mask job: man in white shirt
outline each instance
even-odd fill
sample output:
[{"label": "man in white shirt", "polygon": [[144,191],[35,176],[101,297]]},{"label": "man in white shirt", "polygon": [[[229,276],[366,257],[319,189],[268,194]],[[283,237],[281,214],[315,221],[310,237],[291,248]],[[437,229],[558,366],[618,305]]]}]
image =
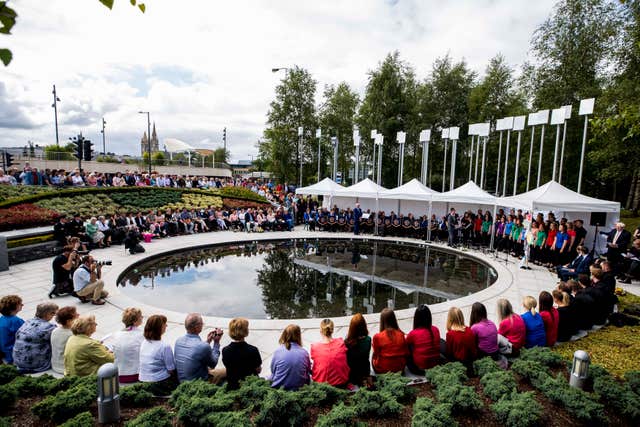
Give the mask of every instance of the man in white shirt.
[{"label": "man in white shirt", "polygon": [[91,255],[87,255],[82,258],[82,264],[75,270],[73,277],[74,292],[84,303],[90,297],[93,305],[105,305],[104,298],[108,297],[108,292],[104,291],[104,281],[100,279],[102,266],[95,261]]}]

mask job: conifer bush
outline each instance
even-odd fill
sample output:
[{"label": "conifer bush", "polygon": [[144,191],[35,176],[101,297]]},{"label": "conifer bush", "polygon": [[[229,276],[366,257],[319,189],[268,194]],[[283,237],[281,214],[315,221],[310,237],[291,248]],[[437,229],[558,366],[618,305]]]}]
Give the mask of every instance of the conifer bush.
[{"label": "conifer bush", "polygon": [[632,389],[629,383],[621,383],[611,376],[601,376],[594,381],[594,391],[600,395],[600,399],[606,402],[617,410],[624,416],[636,422],[640,422],[640,397]]},{"label": "conifer bush", "polygon": [[375,385],[377,390],[391,394],[399,403],[406,404],[412,400],[416,393],[415,389],[406,385],[411,381],[408,377],[404,377],[399,373],[388,373],[377,376]]},{"label": "conifer bush", "polygon": [[13,365],[6,364],[2,364],[0,367],[0,386],[11,382],[15,378],[19,376],[17,368]]},{"label": "conifer bush", "polygon": [[324,415],[320,415],[317,420],[315,426],[318,427],[363,427],[367,424],[356,420],[358,415],[356,409],[352,406],[346,406],[343,401],[333,406],[330,412]]},{"label": "conifer bush", "polygon": [[352,403],[354,406],[358,415],[366,417],[389,417],[397,415],[402,411],[403,407],[390,393],[379,391],[369,391],[363,388],[362,388],[352,395]]},{"label": "conifer bush", "polygon": [[266,395],[258,413],[254,419],[255,424],[258,426],[272,427],[283,426],[297,426],[302,424],[307,418],[307,413],[300,404],[295,392],[284,391],[279,389],[272,389]]},{"label": "conifer bush", "polygon": [[312,383],[304,386],[296,392],[298,397],[298,399],[303,407],[318,406],[320,407],[332,405],[337,402],[345,399],[349,392],[345,390],[337,388],[325,383],[312,382]]},{"label": "conifer bush", "polygon": [[83,385],[78,385],[72,388],[47,397],[32,407],[31,410],[35,415],[44,420],[52,420],[57,423],[61,423],[86,410],[97,398],[97,388],[94,382],[93,386]]},{"label": "conifer bush", "polygon": [[542,417],[543,409],[536,399],[533,392],[518,393],[514,391],[511,395],[506,395],[495,403],[491,405],[492,409],[499,421],[508,427],[531,427],[539,425]]},{"label": "conifer bush", "polygon": [[421,427],[425,426],[436,427],[457,427],[458,425],[452,415],[452,405],[447,403],[440,403],[436,404],[433,400],[425,397],[421,397],[416,400],[413,408],[414,414],[412,418],[412,427]]},{"label": "conifer bush", "polygon": [[172,421],[173,419],[172,415],[163,407],[156,407],[140,414],[135,418],[124,425],[127,427],[172,427],[173,425]]},{"label": "conifer bush", "polygon": [[473,366],[475,374],[479,377],[482,377],[488,373],[493,372],[500,371],[501,369],[495,361],[490,357],[484,357],[473,362]]},{"label": "conifer bush", "polygon": [[129,407],[151,407],[154,403],[154,397],[153,393],[149,391],[149,383],[137,383],[124,387],[120,389],[120,401],[122,406]]},{"label": "conifer bush", "polygon": [[481,385],[482,385],[484,394],[490,399],[495,402],[499,400],[504,396],[510,396],[516,389],[517,385],[512,373],[503,371],[490,372],[483,376],[480,381]]},{"label": "conifer bush", "polygon": [[519,360],[529,360],[540,363],[545,366],[552,367],[557,367],[565,365],[565,360],[560,354],[553,352],[550,348],[546,347],[534,347],[529,349],[522,349],[520,353]]},{"label": "conifer bush", "polygon": [[74,417],[66,421],[61,427],[93,427],[94,421],[93,415],[89,411],[85,411],[80,413]]}]

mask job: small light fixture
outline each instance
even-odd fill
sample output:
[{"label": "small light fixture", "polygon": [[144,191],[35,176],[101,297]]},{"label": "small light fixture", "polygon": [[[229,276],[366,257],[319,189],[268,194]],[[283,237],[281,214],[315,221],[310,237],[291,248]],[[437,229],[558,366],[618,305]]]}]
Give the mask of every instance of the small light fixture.
[{"label": "small light fixture", "polygon": [[120,400],[119,391],[118,370],[115,364],[111,363],[106,363],[101,366],[97,372],[98,380],[98,397],[97,401],[98,407],[98,415],[99,423],[104,424],[117,422],[120,418]]},{"label": "small light fixture", "polygon": [[590,363],[590,358],[587,352],[582,350],[577,350],[574,354],[571,372],[569,382],[570,386],[582,389],[584,388],[584,384],[588,376],[589,367]]}]

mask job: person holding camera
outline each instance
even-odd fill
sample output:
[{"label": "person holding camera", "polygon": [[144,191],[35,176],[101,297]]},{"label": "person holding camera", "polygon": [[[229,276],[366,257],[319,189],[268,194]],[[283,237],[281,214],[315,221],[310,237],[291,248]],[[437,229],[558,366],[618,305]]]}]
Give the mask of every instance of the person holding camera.
[{"label": "person holding camera", "polygon": [[[186,334],[176,340],[174,349],[175,361],[179,382],[197,379],[207,380],[209,376],[209,370],[215,368],[218,362],[220,354],[220,340],[223,334],[222,329],[216,328],[208,333],[206,343],[202,341],[199,335],[203,329],[204,323],[201,315],[197,313],[191,313],[186,316],[185,323]],[[221,375],[214,375],[218,377]]]},{"label": "person holding camera", "polygon": [[62,254],[55,257],[52,263],[53,273],[53,286],[48,296],[51,298],[73,292],[72,275],[80,263],[80,256],[72,245],[68,245],[63,248]]},{"label": "person holding camera", "polygon": [[80,298],[82,302],[87,302],[90,298],[93,305],[105,305],[104,298],[108,297],[108,292],[104,291],[104,282],[101,278],[101,274],[102,264],[95,261],[91,255],[87,255],[82,258],[82,263],[76,270],[73,275],[73,284],[76,295]]}]

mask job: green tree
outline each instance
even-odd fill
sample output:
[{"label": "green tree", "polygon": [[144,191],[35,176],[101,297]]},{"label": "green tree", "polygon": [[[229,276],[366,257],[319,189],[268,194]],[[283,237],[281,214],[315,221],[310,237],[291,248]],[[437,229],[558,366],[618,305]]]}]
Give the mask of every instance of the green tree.
[{"label": "green tree", "polygon": [[[267,117],[267,127],[264,132],[264,141],[260,146],[260,155],[268,160],[269,169],[280,182],[293,182],[298,183],[300,179],[300,160],[307,164],[314,160],[317,147],[315,143],[315,131],[317,124],[315,105],[316,82],[308,71],[297,66],[292,69],[288,69],[285,76],[276,88],[276,99],[271,102]],[[304,132],[302,139],[298,137],[298,127],[303,127]],[[315,168],[313,168],[314,173],[308,175],[315,176]],[[309,181],[303,178],[303,184]]]},{"label": "green tree", "polygon": [[44,147],[45,157],[48,160],[73,160],[75,159],[72,153],[75,151],[75,145],[71,144],[68,144],[64,146],[53,144]]},{"label": "green tree", "polygon": [[[410,65],[400,59],[399,52],[396,51],[387,55],[375,70],[368,72],[369,76],[364,98],[359,110],[357,120],[362,138],[361,154],[363,159],[372,158],[373,143],[370,137],[371,131],[375,129],[384,136],[384,143],[382,147],[382,186],[395,187],[397,183],[399,149],[396,140],[397,131],[407,131],[407,143],[417,140],[415,128],[410,126],[415,122],[417,86],[413,69]],[[409,170],[405,169],[405,176],[412,176],[411,166],[413,162],[409,162]],[[407,151],[411,154],[417,145],[414,141]]]},{"label": "green tree", "polygon": [[227,149],[227,151],[222,147],[221,147],[214,150],[214,154],[213,155],[216,163],[229,163],[230,161],[230,153]]},{"label": "green tree", "polygon": [[[346,179],[349,168],[352,163],[349,158],[354,154],[353,137],[354,120],[359,102],[359,96],[351,89],[347,83],[343,82],[336,87],[331,85],[325,87],[324,96],[324,102],[320,109],[319,123],[324,135],[321,139],[323,143],[321,153],[321,168],[325,164],[324,159],[332,161],[333,157],[333,149],[330,143],[330,136],[337,136],[339,141],[338,150],[338,170],[342,172],[342,176]],[[317,168],[317,152],[315,158]]]},{"label": "green tree", "polygon": [[164,153],[165,152],[159,151],[158,152],[152,153],[152,164],[158,166],[164,166],[166,163],[166,157]]}]

